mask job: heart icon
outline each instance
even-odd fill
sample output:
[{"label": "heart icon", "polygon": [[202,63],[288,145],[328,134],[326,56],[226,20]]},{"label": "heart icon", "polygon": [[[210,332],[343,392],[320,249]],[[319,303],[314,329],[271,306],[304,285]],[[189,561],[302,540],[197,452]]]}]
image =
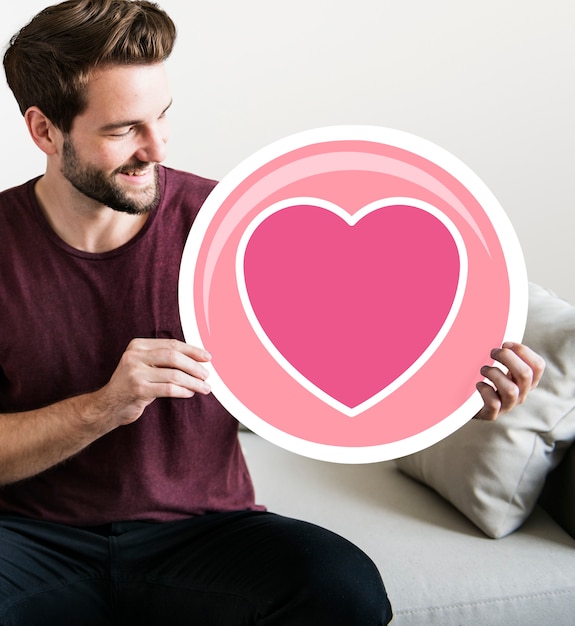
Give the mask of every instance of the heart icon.
[{"label": "heart icon", "polygon": [[412,376],[429,358],[449,331],[461,304],[467,275],[467,257],[463,240],[453,223],[439,210],[427,203],[411,198],[390,198],[374,202],[351,214],[334,204],[315,198],[293,198],[276,204],[261,212],[245,231],[237,255],[238,286],[245,311],[257,335],[286,371],[312,393],[351,418],[380,401]]},{"label": "heart icon", "polygon": [[179,288],[180,316],[186,342],[207,348],[214,356],[209,365],[212,390],[218,401],[246,427],[279,446],[305,456],[340,463],[378,462],[411,454],[442,440],[471,419],[484,404],[475,384],[492,347],[507,341],[521,341],[527,315],[527,276],[519,242],[504,211],[486,185],[463,163],[440,147],[414,135],[380,127],[346,126],[314,129],[278,140],[240,163],[220,181],[206,199],[190,231],[183,254]]}]

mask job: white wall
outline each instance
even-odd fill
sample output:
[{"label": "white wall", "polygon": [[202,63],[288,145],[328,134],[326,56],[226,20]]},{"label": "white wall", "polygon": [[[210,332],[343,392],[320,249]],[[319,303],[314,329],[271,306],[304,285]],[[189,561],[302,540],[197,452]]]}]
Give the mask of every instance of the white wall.
[{"label": "white wall", "polygon": [[[575,255],[571,243],[575,222],[573,198],[575,129],[575,4],[570,0],[466,0],[293,0],[289,3],[266,0],[184,2],[180,0],[160,0],[160,4],[173,16],[179,27],[179,41],[170,65],[175,103],[170,113],[173,131],[169,164],[218,179],[257,149],[292,132],[332,124],[376,124],[412,132],[443,146],[469,165],[495,193],[514,224],[525,253],[530,279],[549,287],[575,304],[575,282],[572,278]],[[16,106],[3,80],[0,89],[2,160],[0,189],[21,182],[40,172],[44,161],[28,138]],[[0,38],[2,42],[50,0],[26,0],[2,5],[0,12]]]}]

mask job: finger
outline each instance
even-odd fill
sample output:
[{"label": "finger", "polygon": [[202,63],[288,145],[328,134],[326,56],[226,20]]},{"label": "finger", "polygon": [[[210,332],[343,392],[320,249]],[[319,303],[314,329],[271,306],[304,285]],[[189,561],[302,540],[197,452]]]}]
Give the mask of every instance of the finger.
[{"label": "finger", "polygon": [[205,394],[210,393],[211,387],[206,381],[210,372],[200,363],[187,355],[194,355],[200,358],[212,357],[203,350],[175,340],[140,339],[132,341],[123,356],[123,362],[127,364],[127,368],[131,373],[132,385],[140,397],[170,397],[179,398],[190,397],[197,393]]},{"label": "finger", "polygon": [[500,413],[505,413],[509,411],[515,406],[523,401],[520,389],[514,380],[510,378],[507,374],[497,367],[485,366],[481,368],[481,373],[485,378],[493,383],[494,393],[498,396],[500,404]]},{"label": "finger", "polygon": [[475,419],[490,421],[496,420],[500,413],[501,407],[501,401],[496,391],[488,383],[482,382],[478,382],[476,387],[482,398],[484,405],[480,411],[475,415]]},{"label": "finger", "polygon": [[502,347],[513,352],[525,363],[532,369],[532,384],[531,388],[535,388],[539,383],[544,372],[546,364],[544,359],[540,355],[524,344],[509,342],[505,342]]},{"label": "finger", "polygon": [[206,380],[210,372],[200,363],[210,361],[211,356],[207,351],[174,339],[136,339],[131,342],[126,351],[126,357],[139,360],[151,367],[177,369],[202,380]]},{"label": "finger", "polygon": [[180,371],[195,378],[205,381],[209,375],[209,370],[202,364],[178,350],[170,348],[159,348],[150,352],[146,355],[148,364],[153,367],[158,368],[165,368]]},{"label": "finger", "polygon": [[183,354],[199,362],[207,362],[211,361],[212,357],[210,352],[202,348],[185,343],[181,342],[177,342],[177,349],[181,350]]},{"label": "finger", "polygon": [[174,339],[142,338],[131,340],[128,349],[147,351],[154,351],[160,349],[166,349],[175,351],[185,355],[194,360],[200,362],[210,362],[212,355],[208,351],[202,348]]},{"label": "finger", "polygon": [[187,398],[192,397],[196,392],[205,395],[211,392],[211,387],[206,381],[186,373],[180,370],[171,368],[165,368],[149,367],[146,372],[146,381],[151,385],[153,396],[158,397]]},{"label": "finger", "polygon": [[491,352],[491,356],[505,367],[507,368],[508,372],[507,376],[517,384],[519,391],[519,402],[523,402],[530,390],[536,387],[542,375],[544,369],[545,363],[543,359],[529,348],[521,344],[507,343],[501,348],[495,349]]}]

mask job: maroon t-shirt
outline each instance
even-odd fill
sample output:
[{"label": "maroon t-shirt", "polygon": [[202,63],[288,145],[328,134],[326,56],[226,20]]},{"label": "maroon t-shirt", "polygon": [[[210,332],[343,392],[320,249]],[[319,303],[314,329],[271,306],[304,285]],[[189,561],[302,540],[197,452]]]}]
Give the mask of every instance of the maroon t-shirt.
[{"label": "maroon t-shirt", "polygon": [[[160,167],[161,201],[137,236],[117,250],[95,254],[78,251],[61,240],[49,226],[34,196],[35,180],[0,194],[0,413],[13,413],[41,407],[71,396],[96,390],[107,383],[130,340],[136,337],[183,338],[178,309],[178,279],[182,251],[193,220],[215,183],[184,172]],[[237,423],[212,396],[195,395],[192,399],[157,399],[134,424],[115,429],[69,460],[33,478],[0,488],[0,513],[21,515],[75,525],[94,525],[123,520],[175,520],[214,511],[255,509],[253,486],[237,439]]]}]

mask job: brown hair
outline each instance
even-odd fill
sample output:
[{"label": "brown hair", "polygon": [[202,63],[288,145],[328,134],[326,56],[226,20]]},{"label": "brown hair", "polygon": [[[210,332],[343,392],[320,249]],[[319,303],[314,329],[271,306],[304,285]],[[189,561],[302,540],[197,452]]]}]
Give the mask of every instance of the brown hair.
[{"label": "brown hair", "polygon": [[68,0],[59,4],[48,7],[39,13],[11,39],[4,57],[4,67],[8,83],[14,94],[23,115],[30,106],[38,106],[49,119],[64,133],[70,132],[74,118],[86,109],[85,88],[93,69],[114,64],[150,64],[164,61],[171,53],[176,38],[176,28],[170,17],[153,2],[145,0]]}]

